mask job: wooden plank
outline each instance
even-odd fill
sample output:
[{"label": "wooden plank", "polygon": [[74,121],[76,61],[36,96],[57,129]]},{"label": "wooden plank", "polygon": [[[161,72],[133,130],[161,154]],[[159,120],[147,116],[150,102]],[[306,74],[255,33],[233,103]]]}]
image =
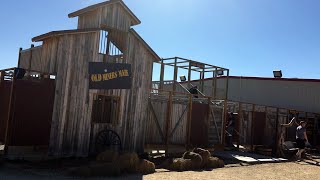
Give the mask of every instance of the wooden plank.
[{"label": "wooden plank", "polygon": [[188,90],[191,82],[191,64],[189,61],[188,74],[188,83],[187,88]]},{"label": "wooden plank", "polygon": [[276,128],[275,133],[274,142],[272,150],[272,155],[275,156],[276,156],[277,151],[278,147],[278,142],[277,144],[278,138],[278,130],[279,126],[278,128],[279,124],[279,109],[278,107],[276,111],[277,115],[276,117],[276,121],[275,125],[276,123]]},{"label": "wooden plank", "polygon": [[251,151],[254,151],[254,147],[253,140],[254,136],[253,131],[254,130],[256,121],[255,114],[256,105],[254,103],[253,106],[252,114],[251,129],[251,136],[250,134],[251,138]]},{"label": "wooden plank", "polygon": [[227,77],[226,82],[226,86],[225,99],[228,100],[228,95],[229,81],[229,70],[227,70]]},{"label": "wooden plank", "polygon": [[32,62],[32,48],[34,48],[34,46],[32,43],[30,50],[30,55],[28,69],[28,74],[30,77],[30,73]]},{"label": "wooden plank", "polygon": [[238,134],[240,135],[238,135],[237,148],[239,149],[241,141],[242,128],[241,128],[243,124],[242,123],[243,112],[242,107],[242,103],[239,103],[239,107],[238,116],[239,120],[238,118],[239,128],[240,126],[239,130]]},{"label": "wooden plank", "polygon": [[10,144],[11,140],[12,131],[11,126],[13,122],[12,123],[14,116],[14,110],[15,94],[16,78],[15,74],[12,79],[10,92],[10,96],[8,104],[8,113],[6,121],[5,138],[4,137],[5,143],[4,141],[5,146],[4,153],[7,154],[8,150],[8,145]]},{"label": "wooden plank", "polygon": [[164,74],[165,66],[163,60],[161,60],[161,64],[160,77],[160,85],[159,89],[161,89],[161,91],[164,87]]},{"label": "wooden plank", "polygon": [[[169,138],[171,138],[174,134],[180,124],[183,119],[184,115],[187,111],[188,107],[188,106],[187,104],[186,108],[185,108],[180,116],[178,121],[175,125],[173,129],[169,135]],[[176,117],[178,114],[175,114]]]},{"label": "wooden plank", "polygon": [[223,146],[224,148],[225,146],[226,130],[226,126],[228,118],[228,103],[226,99],[224,101],[224,105],[223,109],[225,110],[223,110],[224,116],[222,126],[222,136],[221,143]]},{"label": "wooden plank", "polygon": [[192,106],[193,100],[192,102],[193,97],[191,93],[189,96],[189,106],[187,124],[187,129],[186,134],[187,132],[186,136],[187,134],[186,143],[186,148],[188,149],[190,146],[191,138],[190,140],[191,134],[191,129],[192,113]]},{"label": "wooden plank", "polygon": [[157,116],[153,107],[151,101],[149,101],[149,107],[155,119],[154,118],[156,126],[160,135],[163,140],[164,143],[166,139],[165,138],[161,129],[161,127],[158,120]]},{"label": "wooden plank", "polygon": [[201,84],[200,88],[202,93],[204,93],[204,79],[205,75],[204,68],[200,74],[200,84]]},{"label": "wooden plank", "polygon": [[177,60],[177,58],[175,58],[174,69],[174,73],[173,82],[174,80],[173,85],[173,90],[175,93],[176,89],[177,77],[178,73]]},{"label": "wooden plank", "polygon": [[20,67],[21,55],[22,48],[19,48],[18,62],[17,67]]},{"label": "wooden plank", "polygon": [[168,104],[167,105],[166,120],[166,154],[170,153],[168,151],[168,150],[170,138],[169,136],[170,128],[171,128],[170,126],[172,118],[172,95],[173,95],[171,91],[169,94]]},{"label": "wooden plank", "polygon": [[214,75],[214,79],[213,83],[214,81],[213,95],[213,99],[216,100],[217,88],[217,74],[218,70],[219,69],[215,68]]}]

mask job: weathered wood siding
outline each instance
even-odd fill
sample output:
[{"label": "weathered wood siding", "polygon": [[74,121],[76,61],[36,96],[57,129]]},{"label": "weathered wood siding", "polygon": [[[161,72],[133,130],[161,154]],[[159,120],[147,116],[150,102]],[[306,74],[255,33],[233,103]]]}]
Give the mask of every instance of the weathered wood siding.
[{"label": "weathered wood siding", "polygon": [[[188,115],[189,109],[188,102],[188,98],[173,98],[171,119],[169,129],[166,129],[167,116],[168,98],[164,97],[161,98],[156,96],[152,96],[149,100],[150,101],[149,106],[147,113],[146,130],[145,138],[146,140],[145,144],[165,144],[164,140],[161,138],[161,132],[166,139],[166,132],[169,131],[169,143],[175,145],[185,145],[187,142],[187,133]],[[221,132],[223,113],[223,109],[214,105],[210,105],[211,111],[207,119],[208,123],[208,128],[209,144],[220,143]],[[158,122],[160,129],[156,126]],[[154,109],[154,113],[152,112]],[[205,101],[202,102],[205,103]]]},{"label": "weathered wood siding", "polygon": [[[39,47],[35,47],[28,49],[22,51],[20,57],[20,62],[19,67],[21,68],[35,70],[35,71],[48,72],[46,66],[48,63],[47,59],[43,59],[42,56],[42,46],[37,46]],[[31,65],[30,63],[31,60]]]},{"label": "weathered wood siding", "polygon": [[[89,151],[89,144],[93,145],[95,136],[99,131],[106,127],[111,128],[119,133],[123,142],[124,149],[142,151],[144,142],[144,134],[148,94],[151,87],[152,64],[155,59],[140,40],[132,34],[129,33],[126,44],[125,58],[117,60],[119,62],[132,64],[132,86],[131,90],[88,90],[88,62],[103,62],[103,56],[98,54],[99,46],[99,32],[88,33],[72,34],[49,38],[44,40],[41,50],[41,61],[34,61],[33,67],[45,72],[56,73],[56,85],[54,109],[53,113],[50,144],[50,154],[58,156],[86,156]],[[91,124],[91,114],[93,97],[94,93],[116,96],[120,96],[121,105],[120,110],[119,125],[115,127],[104,124]],[[27,57],[29,54],[22,54]]]},{"label": "weathered wood siding", "polygon": [[87,34],[65,35],[44,43],[45,51],[49,54],[43,54],[49,59],[57,59],[50,62],[48,69],[53,72],[56,72],[56,87],[54,109],[53,113],[50,143],[50,154],[58,156],[86,156],[88,152],[90,134],[92,99],[89,98],[88,79],[88,63],[94,56],[98,33],[85,33]]},{"label": "weathered wood siding", "polygon": [[100,28],[101,25],[104,24],[110,27],[115,28],[119,30],[125,31],[129,31],[131,24],[132,19],[131,18],[124,8],[119,4],[110,4],[110,5],[102,7],[99,8],[93,11],[80,15],[78,21],[78,29],[95,28]]},{"label": "weathered wood siding", "polygon": [[[120,109],[119,126],[116,127],[108,126],[107,127],[112,129],[119,133],[121,137],[123,146],[125,150],[131,150],[142,151],[144,143],[144,136],[146,113],[149,91],[151,87],[152,71],[153,64],[154,58],[148,51],[140,41],[133,34],[129,33],[128,36],[128,40],[124,56],[126,57],[123,60],[119,59],[115,62],[124,63],[130,63],[132,66],[132,86],[131,90],[102,90],[96,91],[96,93],[108,95],[120,96]],[[94,124],[93,127],[92,138],[94,138],[98,132],[107,126],[104,124]],[[96,53],[95,61],[101,62],[104,57]],[[91,95],[95,91],[92,91]],[[93,143],[94,139],[92,139]]]}]

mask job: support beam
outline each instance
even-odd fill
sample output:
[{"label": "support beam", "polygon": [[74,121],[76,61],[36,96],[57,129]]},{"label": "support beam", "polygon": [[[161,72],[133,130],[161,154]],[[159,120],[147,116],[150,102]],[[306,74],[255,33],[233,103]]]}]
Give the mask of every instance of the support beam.
[{"label": "support beam", "polygon": [[[208,131],[210,126],[210,121],[211,107],[211,101],[212,103],[211,97],[208,97],[208,106],[207,119],[207,123]],[[214,121],[214,117],[212,117],[213,119]]]},{"label": "support beam", "polygon": [[169,97],[167,105],[167,109],[166,122],[166,147],[165,151],[167,155],[168,155],[168,154],[170,139],[169,132],[170,134],[170,128],[172,116],[172,103],[173,105],[172,96],[172,92],[169,92]]},{"label": "support beam", "polygon": [[174,69],[174,73],[173,82],[174,80],[173,85],[173,92],[177,91],[176,90],[176,85],[178,73],[177,60],[177,58],[175,58]]},{"label": "support beam", "polygon": [[223,110],[224,116],[222,126],[222,137],[221,141],[224,148],[225,147],[226,131],[226,126],[228,118],[228,103],[226,99],[224,101],[224,105]]},{"label": "support beam", "polygon": [[216,68],[214,72],[214,90],[213,97],[215,101],[217,99],[216,95],[217,93],[217,73],[218,69]]},{"label": "support beam", "polygon": [[1,85],[4,81],[5,71],[0,71],[0,87]]},{"label": "support beam", "polygon": [[216,73],[212,72],[212,77],[211,82],[212,80],[211,84],[212,82],[211,88],[212,86],[211,90],[212,88],[211,93],[211,98],[212,96],[215,100],[214,96],[214,92],[215,82],[215,74]]},{"label": "support beam", "polygon": [[191,64],[189,61],[188,75],[188,85],[187,89],[191,88],[189,87],[191,80]]},{"label": "support beam", "polygon": [[22,48],[19,48],[18,62],[17,68],[18,67],[20,67],[21,54]]},{"label": "support beam", "polygon": [[204,81],[205,75],[204,68],[201,73],[201,85],[200,89],[201,87],[201,91],[204,95]]},{"label": "support beam", "polygon": [[256,121],[255,123],[256,118],[255,117],[255,104],[253,104],[252,116],[251,127],[251,135],[250,133],[251,137],[251,151],[254,151],[253,137],[254,137],[253,133],[254,127],[255,129],[255,125]]},{"label": "support beam", "polygon": [[162,90],[163,90],[164,82],[164,74],[165,66],[163,62],[164,61],[162,58],[161,63],[160,78],[160,85],[159,89]]},{"label": "support beam", "polygon": [[32,61],[32,53],[34,46],[34,44],[31,44],[30,53],[29,63],[28,68],[28,74],[30,78],[31,69]]},{"label": "support beam", "polygon": [[229,70],[227,70],[227,77],[226,82],[226,86],[225,99],[228,99],[228,95],[229,81]]},{"label": "support beam", "polygon": [[16,76],[14,74],[12,80],[11,84],[10,95],[8,106],[8,112],[6,121],[6,125],[4,143],[5,147],[4,151],[5,155],[7,154],[8,150],[8,145],[10,144],[11,138],[11,124],[14,117],[13,118],[14,112],[13,114],[14,109],[15,93],[16,80]]},{"label": "support beam", "polygon": [[106,49],[106,53],[107,54],[103,55],[103,62],[108,62],[108,58],[110,51],[110,43],[109,32],[108,35],[106,33],[105,36],[107,39]]},{"label": "support beam", "polygon": [[278,148],[278,142],[277,144],[278,138],[278,133],[279,119],[279,108],[277,108],[276,113],[277,113],[276,120],[276,127],[274,143],[272,150],[272,154],[275,158],[277,152],[276,152]]},{"label": "support beam", "polygon": [[239,150],[241,141],[242,127],[242,118],[243,114],[242,109],[242,104],[240,101],[239,105],[238,118],[239,127],[241,128],[239,128],[238,137],[237,147]]},{"label": "support beam", "polygon": [[189,107],[187,120],[187,124],[186,139],[186,146],[187,150],[189,148],[191,143],[190,144],[191,130],[192,112],[192,104],[193,106],[192,102],[193,103],[192,99],[193,97],[191,93],[189,96]]}]

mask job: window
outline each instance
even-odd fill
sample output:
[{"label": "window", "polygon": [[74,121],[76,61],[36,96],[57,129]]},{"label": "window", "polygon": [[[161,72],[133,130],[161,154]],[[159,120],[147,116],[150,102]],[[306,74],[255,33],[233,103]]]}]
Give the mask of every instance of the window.
[{"label": "window", "polygon": [[112,56],[122,56],[123,54],[121,50],[116,46],[110,36],[110,35],[111,34],[106,31],[100,31],[100,36],[99,49],[99,53],[102,54]]},{"label": "window", "polygon": [[107,123],[115,125],[118,124],[119,115],[120,103],[120,97],[115,96],[95,95],[94,97],[92,111],[92,119],[93,123]]}]

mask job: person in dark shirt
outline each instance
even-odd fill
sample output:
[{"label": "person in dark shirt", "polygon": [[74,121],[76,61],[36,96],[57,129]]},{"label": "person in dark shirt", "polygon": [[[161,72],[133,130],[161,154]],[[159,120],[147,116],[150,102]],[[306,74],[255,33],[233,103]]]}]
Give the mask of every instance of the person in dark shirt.
[{"label": "person in dark shirt", "polygon": [[197,86],[193,86],[193,87],[189,89],[189,92],[192,94],[194,94],[194,97],[197,98],[198,98],[198,93]]},{"label": "person in dark shirt", "polygon": [[227,142],[227,146],[230,147],[234,147],[233,142],[232,143],[233,139],[233,133],[235,125],[235,120],[234,113],[228,113],[228,124],[226,128]]},{"label": "person in dark shirt", "polygon": [[306,123],[304,121],[300,121],[300,125],[297,127],[296,132],[296,140],[297,146],[299,149],[297,153],[296,154],[296,155],[299,160],[301,159],[301,155],[305,150],[305,144],[308,143],[308,138],[306,132],[306,127],[305,129]]}]

